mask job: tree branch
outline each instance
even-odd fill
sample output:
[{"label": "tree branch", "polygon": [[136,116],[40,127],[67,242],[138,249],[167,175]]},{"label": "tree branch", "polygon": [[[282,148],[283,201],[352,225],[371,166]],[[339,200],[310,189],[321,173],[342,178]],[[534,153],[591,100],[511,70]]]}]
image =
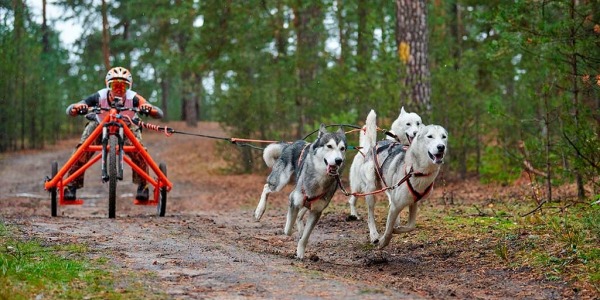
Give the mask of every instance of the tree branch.
[{"label": "tree branch", "polygon": [[592,160],[583,155],[579,149],[568,137],[564,131],[563,130],[563,135],[565,138],[576,152],[578,156],[584,160],[598,171],[600,172],[600,166],[592,161]]}]

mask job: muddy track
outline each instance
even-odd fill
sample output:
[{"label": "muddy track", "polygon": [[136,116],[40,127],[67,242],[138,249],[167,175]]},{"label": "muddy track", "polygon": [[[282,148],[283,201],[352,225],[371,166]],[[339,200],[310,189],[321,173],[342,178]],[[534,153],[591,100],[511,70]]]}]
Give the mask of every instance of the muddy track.
[{"label": "muddy track", "polygon": [[[107,219],[107,186],[99,181],[99,167],[93,166],[86,174],[86,186],[78,194],[87,202],[82,206],[60,206],[58,217],[51,218],[49,194],[43,190],[44,177],[50,174],[50,163],[56,159],[60,167],[69,157],[76,139],[62,142],[43,151],[29,151],[3,155],[0,166],[3,183],[0,187],[0,217],[4,223],[18,225],[24,237],[37,237],[49,243],[78,242],[90,246],[90,257],[107,256],[115,268],[138,272],[146,287],[179,299],[193,298],[368,299],[438,299],[457,298],[500,299],[515,298],[538,299],[561,299],[568,292],[569,286],[530,279],[527,269],[497,267],[489,258],[490,248],[471,241],[442,237],[436,242],[421,243],[413,234],[395,238],[386,250],[375,250],[368,242],[368,230],[364,221],[346,222],[345,199],[338,193],[317,226],[308,244],[306,260],[295,260],[296,234],[290,237],[284,235],[286,192],[274,195],[261,222],[253,222],[252,215],[266,174],[238,175],[221,175],[222,161],[215,158],[215,140],[189,138],[184,136],[167,137],[156,133],[145,133],[145,143],[154,159],[167,163],[169,179],[175,184],[170,193],[166,217],[157,217],[155,207],[132,205],[135,186],[130,181],[131,171],[126,168],[125,180],[118,185],[117,219]],[[216,124],[202,123],[199,127],[184,129],[205,134],[223,135]],[[435,234],[436,230],[420,220],[419,230]],[[123,278],[116,288],[125,288],[131,284],[130,279]],[[472,257],[479,250],[480,258]]]}]

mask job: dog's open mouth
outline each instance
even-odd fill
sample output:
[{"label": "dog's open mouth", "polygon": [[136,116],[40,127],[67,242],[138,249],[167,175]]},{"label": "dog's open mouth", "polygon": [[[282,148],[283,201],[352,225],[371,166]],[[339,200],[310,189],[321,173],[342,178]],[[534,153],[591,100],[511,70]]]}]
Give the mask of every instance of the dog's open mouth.
[{"label": "dog's open mouth", "polygon": [[428,152],[428,154],[430,158],[434,163],[435,164],[441,164],[443,163],[444,155],[446,153],[442,152],[438,152],[437,154],[433,154],[430,152]]},{"label": "dog's open mouth", "polygon": [[412,142],[414,138],[415,137],[411,137],[407,132],[406,135],[408,142],[409,145],[413,143]]},{"label": "dog's open mouth", "polygon": [[337,176],[339,175],[338,170],[339,172],[339,166],[334,164],[334,165],[329,164],[325,158],[324,161],[327,166],[327,174],[330,176]]},{"label": "dog's open mouth", "polygon": [[330,176],[338,176],[338,172],[339,168],[337,165],[329,165],[328,163],[327,168],[327,174]]}]

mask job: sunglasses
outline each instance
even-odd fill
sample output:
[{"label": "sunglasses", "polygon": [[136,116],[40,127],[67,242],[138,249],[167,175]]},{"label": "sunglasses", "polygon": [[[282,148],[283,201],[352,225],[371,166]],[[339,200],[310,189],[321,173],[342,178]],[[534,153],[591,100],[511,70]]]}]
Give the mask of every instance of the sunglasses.
[{"label": "sunglasses", "polygon": [[109,88],[114,92],[121,93],[125,92],[128,86],[126,82],[122,81],[114,81],[109,84]]}]

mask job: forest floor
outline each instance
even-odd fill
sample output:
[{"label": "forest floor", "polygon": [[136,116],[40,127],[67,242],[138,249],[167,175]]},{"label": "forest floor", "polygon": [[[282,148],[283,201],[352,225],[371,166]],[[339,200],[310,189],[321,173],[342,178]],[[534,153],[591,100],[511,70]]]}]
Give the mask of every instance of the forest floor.
[{"label": "forest floor", "polygon": [[[445,212],[476,206],[486,208],[491,199],[527,194],[523,186],[502,187],[481,185],[474,180],[454,183],[439,182],[432,196],[421,204],[416,231],[395,236],[387,248],[379,250],[369,244],[367,223],[363,220],[347,221],[348,209],[345,197],[338,192],[310,237],[305,260],[294,258],[298,233],[289,237],[283,234],[288,190],[272,195],[265,214],[259,223],[252,219],[267,174],[225,175],[226,163],[216,155],[216,140],[179,135],[169,137],[153,132],[144,132],[144,142],[153,158],[167,164],[168,176],[174,187],[168,195],[167,215],[157,218],[155,206],[133,206],[135,185],[130,182],[131,170],[126,166],[125,180],[118,184],[117,219],[107,219],[107,185],[101,183],[98,163],[86,172],[86,186],[77,193],[86,202],[81,206],[59,206],[59,217],[50,217],[50,196],[43,188],[45,176],[50,175],[51,161],[59,161],[59,169],[69,158],[78,139],[65,140],[42,151],[25,151],[1,155],[0,164],[0,221],[18,227],[24,238],[38,238],[49,243],[83,243],[91,249],[90,258],[108,257],[116,273],[125,270],[140,275],[119,280],[117,288],[126,291],[134,280],[142,280],[145,287],[170,298],[187,299],[197,298],[358,299],[540,299],[595,298],[594,290],[582,289],[564,281],[548,280],[532,267],[508,265],[495,251],[495,242],[488,237],[460,236],[460,228],[445,228],[432,211]],[[195,128],[188,128],[182,123],[169,123],[174,129],[224,137],[223,132],[216,123],[201,123]],[[383,197],[378,197],[377,220],[381,232],[385,222],[386,204]],[[359,212],[366,216],[364,201],[359,200]],[[354,154],[349,152],[348,167]]]}]

